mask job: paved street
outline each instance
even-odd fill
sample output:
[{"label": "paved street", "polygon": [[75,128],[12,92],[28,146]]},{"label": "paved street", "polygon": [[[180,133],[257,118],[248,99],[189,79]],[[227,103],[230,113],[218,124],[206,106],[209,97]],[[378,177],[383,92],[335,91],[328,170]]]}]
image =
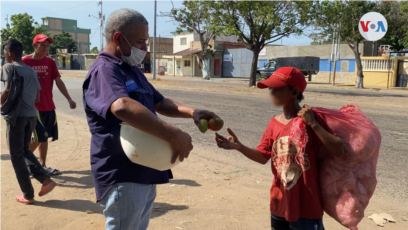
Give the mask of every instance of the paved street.
[{"label": "paved street", "polygon": [[[270,164],[262,165],[252,162],[237,152],[220,150],[216,147],[213,132],[200,133],[191,120],[163,118],[193,136],[194,149],[187,160],[172,170],[175,178],[170,184],[159,185],[151,219],[149,230],[168,230],[173,229],[196,230],[270,230],[269,203],[269,192],[272,178]],[[98,230],[103,229],[105,220],[100,206],[95,203],[94,183],[89,160],[90,135],[82,105],[82,79],[63,77],[73,99],[79,104],[77,110],[70,110],[66,101],[55,87],[54,98],[57,108],[60,137],[58,141],[50,142],[47,164],[62,171],[63,175],[54,178],[58,185],[53,192],[43,197],[36,196],[36,205],[26,206],[17,204],[13,198],[20,192],[11,163],[9,154],[5,151],[1,156],[2,215],[1,220],[3,229],[24,230],[64,230],[81,229]],[[408,103],[405,97],[373,97],[310,92],[305,93],[306,101],[309,105],[335,108],[348,103],[357,104],[376,125],[380,129],[383,139],[377,170],[378,184],[374,195],[365,211],[365,217],[358,226],[361,230],[376,229],[375,224],[366,217],[372,214],[384,212],[390,214],[396,219],[398,223],[388,223],[383,230],[408,230],[408,185],[407,152],[408,132],[406,128]],[[198,84],[163,80],[151,83],[164,95],[187,105],[213,110],[224,119],[225,125],[233,129],[243,143],[252,147],[256,146],[270,117],[280,113],[279,109],[272,107],[268,98],[268,91],[239,86],[213,85]],[[323,221],[327,230],[343,230],[345,229],[328,215],[324,215]],[[2,151],[7,149],[3,128],[2,133]],[[41,186],[37,181],[32,180],[36,193]],[[222,134],[227,134],[223,129]]]},{"label": "paved street", "polygon": [[[389,103],[375,103],[378,97],[370,96],[369,103],[359,103],[359,98],[363,97],[356,94],[348,95],[347,92],[341,92],[342,96],[336,96],[336,100],[324,101],[325,95],[336,95],[337,92],[342,90],[332,90],[334,94],[312,94],[314,98],[308,98],[307,92],[305,103],[315,106],[330,108],[334,109],[346,104],[355,101],[380,130],[383,138],[380,156],[378,163],[378,177],[380,185],[377,190],[385,194],[391,192],[394,194],[392,198],[397,200],[402,199],[408,203],[408,194],[402,191],[408,191],[408,144],[408,128],[407,123],[408,119],[407,110],[408,103],[395,103],[395,97],[386,97]],[[242,136],[241,140],[245,143],[252,146],[256,146],[271,116],[278,114],[280,110],[272,107],[269,102],[267,97],[263,98],[259,98],[235,95],[223,95],[215,93],[204,93],[179,90],[166,89],[160,90],[163,95],[185,104],[196,107],[205,108],[217,112],[225,121],[227,126],[233,128],[237,135]],[[54,88],[54,98],[58,111],[84,118],[85,115],[82,104],[82,79],[65,78],[64,81],[71,95],[78,105],[78,109],[74,110],[70,110],[66,101],[56,88]],[[195,144],[208,148],[212,151],[219,151],[214,144],[213,138],[210,134],[203,135],[196,132],[192,132]],[[222,154],[227,156],[226,161],[230,158],[234,158],[244,165],[253,164],[236,153],[226,152]],[[191,130],[191,125],[186,121],[173,119],[171,122],[183,129]],[[264,173],[270,173],[269,170],[264,170]],[[4,87],[0,84],[0,91]],[[405,102],[405,99],[400,98],[401,101]],[[209,87],[207,82],[204,87]],[[322,89],[325,93],[328,89]],[[259,170],[255,166],[253,170]]]},{"label": "paved street", "polygon": [[[342,95],[370,96],[377,96],[408,97],[408,89],[403,88],[389,89],[356,89],[352,86],[339,84],[334,87],[330,84],[318,82],[308,82],[308,86],[306,91],[310,92],[327,93]],[[238,86],[247,87],[248,83],[248,79],[244,78],[213,78],[210,80],[204,80],[199,77],[192,77],[170,76],[169,75],[163,76],[157,75],[156,78],[167,81],[184,82],[188,82],[206,85],[217,85],[234,86]],[[85,78],[87,71],[67,70],[60,70],[63,77],[67,76],[70,77]],[[146,74],[146,76],[149,80],[153,80],[152,74]]]},{"label": "paved street", "polygon": [[[355,101],[379,129],[382,135],[382,144],[377,172],[379,183],[376,192],[382,195],[394,194],[389,198],[397,202],[402,201],[408,202],[408,166],[408,130],[406,125],[408,120],[407,110],[408,106],[407,100],[401,98],[389,97],[384,98],[387,103],[378,102],[379,97],[365,97],[353,95],[345,96],[340,96],[322,93],[305,93],[306,103],[316,107],[336,108]],[[231,127],[244,143],[253,146],[257,145],[271,116],[278,114],[280,110],[271,106],[268,97],[253,97],[191,91],[164,89],[159,89],[162,94],[177,101],[191,106],[209,109],[215,112],[224,118],[226,126]],[[65,101],[58,91],[54,95],[58,109],[63,112],[71,113],[83,118],[85,117],[82,105],[82,95],[81,88],[82,80],[67,78],[63,79],[78,105],[78,109],[74,111],[70,110],[64,105]],[[188,131],[193,137],[195,146],[200,146],[211,152],[220,152],[214,143],[213,135],[208,133],[204,135],[194,131],[189,121],[164,118],[177,126]],[[244,165],[269,176],[270,172],[268,167],[261,168],[234,152],[221,151],[223,155],[214,160],[218,161],[222,160],[229,164]],[[397,99],[403,103],[396,102]]]}]

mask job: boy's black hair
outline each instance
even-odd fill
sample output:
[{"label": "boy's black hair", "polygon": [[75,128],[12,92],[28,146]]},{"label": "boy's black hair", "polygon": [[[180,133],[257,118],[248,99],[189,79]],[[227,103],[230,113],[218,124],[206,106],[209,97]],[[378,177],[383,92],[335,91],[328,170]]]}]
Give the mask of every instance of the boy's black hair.
[{"label": "boy's black hair", "polygon": [[[297,97],[297,99],[299,103],[303,100],[304,100],[304,97],[302,93],[300,91]],[[288,86],[291,91],[294,87],[288,85]]]},{"label": "boy's black hair", "polygon": [[3,48],[3,50],[9,51],[14,54],[15,57],[17,58],[21,58],[23,53],[23,47],[21,43],[18,40],[14,39],[10,39],[5,42],[2,48]]}]

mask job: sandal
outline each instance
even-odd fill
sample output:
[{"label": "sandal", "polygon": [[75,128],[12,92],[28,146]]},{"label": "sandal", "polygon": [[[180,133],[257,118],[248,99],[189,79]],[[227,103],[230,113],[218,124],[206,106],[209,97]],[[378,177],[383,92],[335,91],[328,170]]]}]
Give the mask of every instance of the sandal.
[{"label": "sandal", "polygon": [[34,199],[30,199],[30,200],[25,199],[23,194],[18,195],[16,197],[16,201],[20,203],[26,204],[29,205],[27,204],[32,204],[36,201]]},{"label": "sandal", "polygon": [[42,185],[40,192],[38,194],[40,197],[45,195],[51,192],[56,186],[57,185],[55,181],[51,180],[51,182],[50,182],[46,185]]},{"label": "sandal", "polygon": [[49,167],[45,170],[47,171],[47,175],[51,176],[49,177],[56,176],[62,175],[62,174],[59,170],[51,168],[52,167]]}]

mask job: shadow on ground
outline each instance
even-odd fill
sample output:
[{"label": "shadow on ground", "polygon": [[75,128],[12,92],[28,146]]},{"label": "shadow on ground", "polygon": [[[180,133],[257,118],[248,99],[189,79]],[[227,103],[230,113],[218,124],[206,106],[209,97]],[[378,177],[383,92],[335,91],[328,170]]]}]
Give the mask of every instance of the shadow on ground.
[{"label": "shadow on ground", "polygon": [[102,214],[102,208],[97,204],[88,200],[79,200],[76,199],[72,200],[64,200],[66,201],[60,200],[50,200],[43,202],[38,202],[40,201],[35,202],[35,206],[38,206],[47,208],[60,209],[73,211],[82,212],[91,211],[95,213]]},{"label": "shadow on ground", "polygon": [[184,205],[174,205],[166,203],[157,203],[155,202],[153,206],[153,210],[151,215],[151,219],[162,216],[168,212],[173,211],[180,211],[188,209],[188,206]]},{"label": "shadow on ground", "polygon": [[[96,214],[103,214],[103,208],[98,204],[92,202],[88,200],[79,200],[76,199],[72,200],[67,200],[63,201],[59,200],[50,200],[43,202],[36,201],[35,206],[40,206],[40,207],[56,209],[60,209],[79,212],[85,212],[90,211]],[[153,206],[153,210],[151,215],[151,219],[162,216],[169,212],[174,211],[180,211],[188,209],[188,206],[184,205],[174,205],[166,203],[157,203],[155,202]]]},{"label": "shadow on ground", "polygon": [[[84,171],[61,171],[62,175],[53,177],[56,181],[57,182],[59,187],[78,188],[86,189],[93,188],[94,188],[94,182],[92,173],[89,169]],[[72,174],[83,175],[82,177],[73,177],[68,175]]]},{"label": "shadow on ground", "polygon": [[11,156],[8,154],[1,154],[1,160],[11,160]]},{"label": "shadow on ground", "polygon": [[174,180],[170,180],[170,184],[184,185],[194,187],[198,187],[202,185],[200,183],[199,185],[196,181],[184,179],[176,179]]}]

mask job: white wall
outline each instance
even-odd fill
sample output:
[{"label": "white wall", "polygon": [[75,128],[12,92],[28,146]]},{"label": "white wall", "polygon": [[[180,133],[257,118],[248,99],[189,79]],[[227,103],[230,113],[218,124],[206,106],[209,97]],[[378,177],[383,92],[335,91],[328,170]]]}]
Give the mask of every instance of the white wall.
[{"label": "white wall", "polygon": [[[194,42],[194,34],[192,33],[188,33],[189,32],[185,33],[177,34],[175,32],[173,35],[173,53],[176,53],[186,49],[190,48],[190,44],[193,40]],[[181,38],[186,38],[186,45],[181,45]]]}]

